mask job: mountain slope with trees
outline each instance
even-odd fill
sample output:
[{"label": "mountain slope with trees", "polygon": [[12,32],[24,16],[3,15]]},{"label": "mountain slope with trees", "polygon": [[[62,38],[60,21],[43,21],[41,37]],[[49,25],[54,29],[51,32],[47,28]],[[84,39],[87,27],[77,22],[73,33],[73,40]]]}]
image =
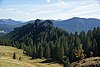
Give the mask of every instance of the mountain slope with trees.
[{"label": "mountain slope with trees", "polygon": [[99,27],[95,28],[94,29],[93,31],[89,30],[87,33],[83,31],[82,31],[79,35],[77,31],[75,34],[71,33],[68,33],[68,32],[58,28],[54,26],[54,24],[49,20],[42,21],[37,19],[34,23],[30,23],[21,27],[13,29],[15,30],[13,31],[8,34],[2,39],[1,38],[0,43],[3,45],[7,45],[19,48],[19,49],[23,49],[25,54],[32,57],[32,59],[37,58],[46,58],[47,60],[51,60],[56,61],[60,63],[63,63],[65,67],[70,65],[70,63],[75,61],[79,60],[93,56],[95,57],[96,56],[100,56],[100,52],[99,54],[100,48],[100,29]]},{"label": "mountain slope with trees", "polygon": [[13,30],[14,28],[14,26],[5,24],[0,24],[0,31],[8,32]]}]

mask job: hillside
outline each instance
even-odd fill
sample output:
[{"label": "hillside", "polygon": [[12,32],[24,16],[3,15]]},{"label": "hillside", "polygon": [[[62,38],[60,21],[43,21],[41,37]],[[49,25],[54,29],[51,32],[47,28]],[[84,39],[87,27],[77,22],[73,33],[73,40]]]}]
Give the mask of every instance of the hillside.
[{"label": "hillside", "polygon": [[[62,55],[58,57],[55,57],[59,55],[55,54],[56,44],[58,43],[62,43],[59,41],[59,42],[57,41],[63,39],[62,38],[62,37],[66,37],[67,36],[67,32],[54,26],[52,22],[50,20],[46,20],[42,22],[40,21],[42,20],[36,20],[35,23],[30,23],[21,27],[13,29],[15,30],[11,32],[4,37],[9,40],[6,41],[10,41],[7,43],[11,42],[13,47],[14,45],[15,47],[23,49],[23,50],[27,52],[25,54],[32,57],[33,58],[44,58],[48,59],[50,58],[57,61],[57,62],[61,61],[62,56],[63,57]],[[62,44],[57,44],[59,45],[58,49],[59,48],[59,50],[57,50],[58,54],[61,54],[58,52],[62,49],[60,47],[62,46],[63,49],[63,47]],[[50,51],[51,50],[53,51]]]},{"label": "hillside", "polygon": [[71,33],[68,33],[68,32],[58,28],[59,27],[55,27],[52,21],[48,20],[42,21],[38,19],[33,23],[30,23],[21,27],[13,29],[15,30],[11,32],[6,35],[0,39],[0,43],[3,45],[7,46],[7,45],[15,47],[23,50],[24,51],[23,53],[28,56],[33,57],[30,59],[38,59],[39,57],[40,61],[42,59],[46,59],[46,62],[51,62],[51,61],[63,64],[64,65],[69,65],[69,63],[70,63],[87,58],[92,56],[96,57],[94,56],[100,56],[100,52],[99,54],[100,48],[99,50],[100,46],[100,29],[99,27],[95,28],[93,29],[95,30],[89,30],[87,33],[83,31],[82,31],[79,35],[77,31],[75,34]]},{"label": "hillside", "polygon": [[100,67],[100,57],[93,57],[85,59],[75,62],[72,63],[71,67]]},{"label": "hillside", "polygon": [[[21,27],[13,29],[15,30],[11,32],[3,37],[4,40],[1,40],[0,43],[4,45],[7,45],[16,47],[20,49],[23,49],[25,52],[25,54],[31,57],[32,57],[32,59],[36,58],[40,58],[41,60],[41,58],[50,59],[53,61],[58,61],[56,62],[63,63],[65,61],[70,60],[68,61],[73,62],[84,58],[91,57],[91,51],[93,54],[93,56],[100,56],[99,50],[100,44],[99,46],[100,42],[100,29],[99,27],[94,29],[93,31],[88,31],[87,33],[83,31],[79,34],[76,32],[75,34],[71,33],[71,34],[65,31],[54,26],[54,25],[50,20],[46,20],[41,22],[41,20],[36,20],[35,23],[30,23]],[[69,56],[69,60],[68,58]]]},{"label": "hillside", "polygon": [[[0,67],[63,67],[56,63],[40,63],[46,60],[45,59],[41,60],[42,59],[36,59],[30,60],[30,57],[27,56],[23,54],[23,50],[12,47],[8,46],[0,46]],[[16,60],[12,59],[13,54],[15,51],[17,58]],[[21,57],[21,60],[19,60],[19,57]]]},{"label": "hillside", "polygon": [[[21,49],[13,48],[15,47],[5,46],[0,46],[0,67],[63,67],[56,63],[40,63],[46,60],[44,59],[45,60],[37,59],[30,60],[29,61],[30,57],[24,55],[22,50]],[[90,58],[85,59],[75,62],[74,61],[71,65],[71,67],[90,67],[93,66],[91,67],[97,66],[95,67],[100,67],[100,57],[92,57]],[[15,51],[17,58],[16,60],[12,59],[12,56]],[[20,56],[21,57],[23,58],[20,60],[18,60]]]},{"label": "hillside", "polygon": [[0,57],[0,67],[34,67],[36,66],[32,66],[27,63],[22,62],[20,61],[7,58],[3,57]]}]

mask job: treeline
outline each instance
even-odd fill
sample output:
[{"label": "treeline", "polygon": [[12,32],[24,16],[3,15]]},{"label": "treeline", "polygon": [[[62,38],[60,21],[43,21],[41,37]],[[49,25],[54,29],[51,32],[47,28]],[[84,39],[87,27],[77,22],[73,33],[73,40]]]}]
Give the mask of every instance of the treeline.
[{"label": "treeline", "polygon": [[23,49],[25,54],[32,57],[32,59],[35,58],[42,58],[51,59],[55,61],[57,61],[61,63],[63,63],[67,62],[67,63],[83,59],[84,58],[90,57],[93,56],[100,56],[100,52],[99,54],[100,48],[100,28],[98,27],[99,28],[94,28],[94,30],[93,31],[89,30],[87,33],[83,31],[82,31],[79,35],[77,31],[75,34],[71,33],[68,33],[68,32],[58,28],[54,26],[52,22],[49,20],[42,21],[38,20],[37,20],[33,23],[31,23],[23,26],[19,28],[15,28],[14,31],[11,32],[1,39],[0,42],[1,45],[7,45],[19,48],[19,49]]}]

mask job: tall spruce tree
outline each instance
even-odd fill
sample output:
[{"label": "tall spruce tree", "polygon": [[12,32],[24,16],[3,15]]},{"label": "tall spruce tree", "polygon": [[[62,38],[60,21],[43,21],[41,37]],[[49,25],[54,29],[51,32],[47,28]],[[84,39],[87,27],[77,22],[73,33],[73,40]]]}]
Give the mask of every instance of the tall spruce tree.
[{"label": "tall spruce tree", "polygon": [[40,59],[41,58],[43,57],[43,48],[41,44],[39,47],[38,55]]},{"label": "tall spruce tree", "polygon": [[58,54],[59,58],[59,61],[62,62],[63,62],[64,52],[64,48],[62,44],[59,49],[59,56]]},{"label": "tall spruce tree", "polygon": [[16,59],[16,53],[14,51],[13,55],[13,59]]},{"label": "tall spruce tree", "polygon": [[36,45],[34,45],[32,49],[32,58],[36,58],[37,56]]},{"label": "tall spruce tree", "polygon": [[50,47],[47,43],[46,45],[45,52],[45,58],[48,59],[50,58]]},{"label": "tall spruce tree", "polygon": [[82,47],[82,43],[77,51],[76,49],[76,53],[75,54],[77,59],[80,60],[84,59],[86,55],[85,56],[84,51]]}]

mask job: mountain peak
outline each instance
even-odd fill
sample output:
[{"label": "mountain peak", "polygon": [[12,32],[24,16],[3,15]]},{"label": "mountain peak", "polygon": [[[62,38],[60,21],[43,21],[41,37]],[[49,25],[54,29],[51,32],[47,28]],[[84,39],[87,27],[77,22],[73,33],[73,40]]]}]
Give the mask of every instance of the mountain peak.
[{"label": "mountain peak", "polygon": [[88,19],[86,18],[82,18],[78,17],[74,17],[70,19]]}]

